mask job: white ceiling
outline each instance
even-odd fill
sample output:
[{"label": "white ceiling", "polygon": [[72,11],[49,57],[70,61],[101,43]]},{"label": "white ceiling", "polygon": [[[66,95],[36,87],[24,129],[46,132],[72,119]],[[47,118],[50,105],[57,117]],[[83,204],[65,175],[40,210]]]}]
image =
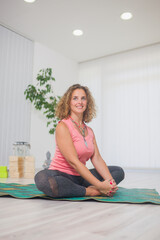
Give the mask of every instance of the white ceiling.
[{"label": "white ceiling", "polygon": [[[33,4],[26,3],[22,0],[0,0],[0,20],[1,24],[33,40],[41,43],[56,51],[79,62],[81,62],[98,58],[108,55],[160,42],[160,0],[38,0]],[[120,14],[127,11],[132,12],[133,18],[128,21],[122,21],[120,18]],[[83,37],[74,37],[71,32],[75,29],[82,29],[84,33]]]}]

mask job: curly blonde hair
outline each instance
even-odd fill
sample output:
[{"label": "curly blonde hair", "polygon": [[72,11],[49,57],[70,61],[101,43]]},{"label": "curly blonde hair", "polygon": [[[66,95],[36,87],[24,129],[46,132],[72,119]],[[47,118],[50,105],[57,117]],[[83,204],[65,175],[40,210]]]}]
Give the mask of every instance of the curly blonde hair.
[{"label": "curly blonde hair", "polygon": [[75,84],[70,87],[69,88],[62,97],[58,103],[56,108],[56,112],[55,113],[57,117],[61,120],[65,118],[66,120],[70,115],[70,104],[73,91],[77,89],[83,89],[86,94],[87,100],[87,107],[83,115],[83,121],[86,122],[90,122],[95,116],[96,118],[96,110],[94,98],[93,98],[91,93],[88,87],[80,85],[81,84]]}]

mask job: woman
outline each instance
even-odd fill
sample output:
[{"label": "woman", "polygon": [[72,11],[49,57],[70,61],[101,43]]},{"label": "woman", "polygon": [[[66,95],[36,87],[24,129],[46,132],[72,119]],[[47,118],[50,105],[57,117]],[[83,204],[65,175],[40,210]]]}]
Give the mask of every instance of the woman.
[{"label": "woman", "polygon": [[[92,196],[97,196],[101,195],[106,196],[113,196],[118,189],[117,184],[123,180],[124,176],[124,172],[122,168],[114,166],[107,167],[99,152],[94,134],[91,128],[86,125],[86,122],[90,122],[96,113],[94,101],[88,88],[77,84],[75,84],[68,89],[57,105],[56,113],[57,117],[61,120],[56,127],[56,149],[54,157],[49,168],[38,172],[35,177],[35,182],[39,190],[52,197],[69,197]],[[91,159],[93,166],[94,164],[95,169],[89,170],[85,165],[87,160]]]}]

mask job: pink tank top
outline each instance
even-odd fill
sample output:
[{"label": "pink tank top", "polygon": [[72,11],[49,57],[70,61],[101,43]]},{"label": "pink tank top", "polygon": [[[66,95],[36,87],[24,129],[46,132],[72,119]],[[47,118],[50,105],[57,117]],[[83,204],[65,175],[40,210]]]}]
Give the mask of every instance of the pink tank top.
[{"label": "pink tank top", "polygon": [[[88,134],[85,138],[87,142],[88,148],[85,144],[83,137],[75,127],[74,123],[70,120],[72,119],[63,119],[62,121],[66,124],[69,129],[73,142],[74,145],[77,152],[78,157],[81,162],[85,165],[86,165],[86,161],[87,161],[90,159],[94,152],[94,146],[93,142],[94,136],[92,131],[88,126],[87,128]],[[61,153],[56,142],[56,147],[55,154],[50,165],[49,169],[54,170],[59,170],[59,171],[67,173],[67,174],[79,176],[80,175],[67,161]]]}]

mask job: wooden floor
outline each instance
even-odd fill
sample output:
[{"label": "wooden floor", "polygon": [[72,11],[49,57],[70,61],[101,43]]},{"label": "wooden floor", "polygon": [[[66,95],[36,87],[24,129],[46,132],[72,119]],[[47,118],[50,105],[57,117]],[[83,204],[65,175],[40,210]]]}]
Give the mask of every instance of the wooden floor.
[{"label": "wooden floor", "polygon": [[[139,240],[160,240],[160,205],[148,204],[130,204],[108,203],[104,203],[93,201],[75,202],[44,200],[46,199],[17,199],[4,197],[0,197],[0,239],[7,240],[15,239],[16,240],[46,240],[50,239],[57,240],[112,240],[130,240],[134,239]],[[134,188],[156,188],[160,194],[160,170],[151,171],[133,170],[126,170],[126,178],[120,185],[121,187]],[[1,182],[7,182],[32,183],[34,180],[19,179],[0,179]]]}]

